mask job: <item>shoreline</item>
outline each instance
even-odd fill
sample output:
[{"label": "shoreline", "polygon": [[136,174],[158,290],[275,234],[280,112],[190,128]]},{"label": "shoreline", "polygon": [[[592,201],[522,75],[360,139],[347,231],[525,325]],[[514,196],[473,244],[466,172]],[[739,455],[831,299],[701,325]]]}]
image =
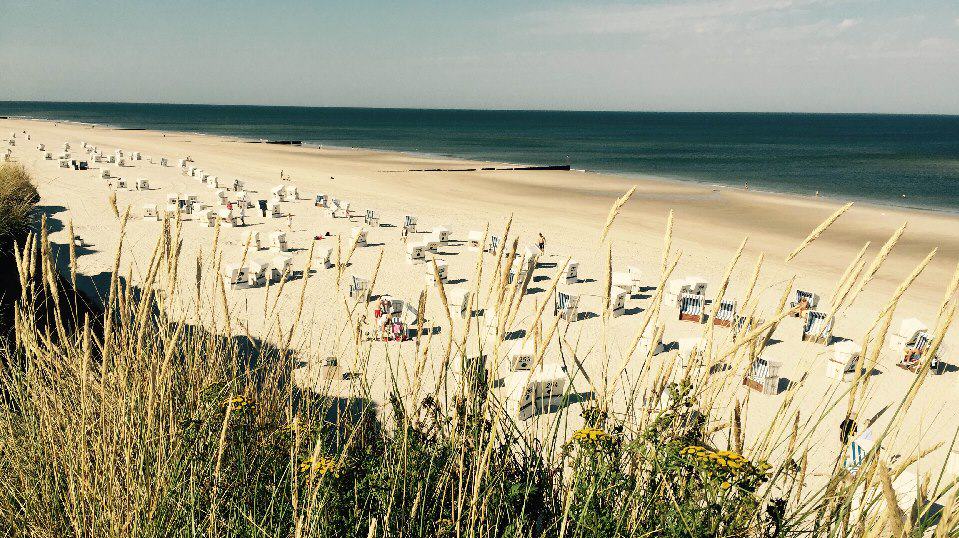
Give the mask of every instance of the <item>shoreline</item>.
[{"label": "shoreline", "polygon": [[[571,171],[593,176],[619,178],[626,182],[658,182],[724,189],[743,194],[752,193],[810,201],[822,201],[840,204],[853,201],[856,205],[878,209],[911,211],[959,217],[959,208],[907,205],[861,196],[840,196],[828,194],[816,195],[793,191],[764,188],[745,189],[741,186],[726,184],[703,178],[655,175],[638,172],[620,172],[571,167]],[[542,163],[516,162],[501,160],[489,160],[471,157],[421,151],[361,146],[345,146],[325,143],[319,140],[303,139],[303,144],[297,147],[302,149],[370,152],[418,158],[430,161],[447,160],[465,163],[482,163],[506,166],[542,166]],[[72,120],[58,120],[26,116],[7,116],[12,120],[21,120],[105,128],[121,131],[133,131],[183,135],[212,136],[245,143],[267,143],[269,139],[197,131],[169,130],[152,127],[128,127],[106,123],[85,122]],[[407,172],[405,169],[389,172]]]}]

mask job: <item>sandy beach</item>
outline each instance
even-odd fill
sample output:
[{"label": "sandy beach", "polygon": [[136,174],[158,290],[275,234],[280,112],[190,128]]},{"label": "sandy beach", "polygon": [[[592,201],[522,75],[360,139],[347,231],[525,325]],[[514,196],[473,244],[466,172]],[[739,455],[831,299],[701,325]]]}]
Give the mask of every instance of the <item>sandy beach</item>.
[{"label": "sandy beach", "polygon": [[[580,309],[586,319],[560,326],[585,371],[570,380],[575,392],[585,396],[606,391],[655,291],[649,290],[628,299],[625,315],[607,320],[602,316],[608,247],[616,272],[630,265],[642,269],[644,286],[656,286],[661,271],[663,236],[669,211],[674,211],[673,252],[682,253],[673,276],[701,275],[710,284],[706,296],[712,298],[736,249],[748,237],[743,254],[732,274],[727,298],[743,295],[759,255],[765,255],[756,290],[760,317],[771,316],[791,279],[798,288],[816,291],[827,303],[845,269],[868,241],[867,264],[897,228],[909,222],[901,241],[853,305],[836,317],[834,336],[859,342],[898,286],[933,248],[939,251],[900,301],[892,323],[915,316],[932,328],[959,259],[959,215],[858,203],[789,264],[784,257],[841,204],[831,200],[753,192],[689,183],[643,180],[572,171],[402,172],[411,169],[476,167],[476,163],[378,151],[280,146],[198,134],[127,130],[40,121],[0,119],[0,133],[29,131],[32,140],[18,139],[12,155],[34,175],[54,242],[68,245],[67,222],[88,246],[79,251],[80,288],[106,294],[121,230],[110,206],[108,181],[99,177],[102,166],[131,182],[140,177],[150,179],[150,191],[116,190],[118,207],[131,208],[120,273],[142,280],[162,224],[141,219],[143,204],[165,205],[168,193],[192,193],[213,204],[214,192],[176,167],[177,159],[190,156],[197,166],[229,183],[240,178],[253,199],[266,199],[275,185],[296,184],[301,200],[282,204],[294,218],[262,218],[258,210],[247,210],[247,227],[219,229],[218,247],[224,264],[241,261],[246,231],[286,231],[297,270],[305,269],[313,237],[331,233],[315,246],[336,248],[336,234],[347,250],[351,229],[362,224],[363,209],[376,209],[385,225],[369,231],[371,245],[357,249],[337,286],[335,271],[313,265],[314,273],[288,284],[281,295],[263,288],[227,291],[232,325],[264,339],[281,339],[294,320],[303,290],[306,300],[291,342],[304,363],[327,355],[355,356],[354,334],[343,326],[348,314],[354,322],[368,312],[352,311],[343,298],[350,275],[369,278],[382,250],[381,268],[373,292],[416,302],[421,289],[428,288],[427,319],[446,322],[436,288],[427,284],[426,265],[409,264],[400,231],[404,215],[416,215],[420,231],[446,225],[454,240],[436,255],[448,263],[449,289],[472,287],[478,255],[461,243],[473,229],[499,234],[512,217],[511,237],[520,236],[520,248],[535,242],[539,232],[546,236],[545,267],[538,270],[513,328],[526,330],[540,303],[553,300],[546,292],[557,269],[569,257],[579,262],[581,282],[560,288],[581,296]],[[748,402],[747,438],[776,419],[791,424],[796,409],[804,421],[820,419],[809,414],[848,389],[825,377],[825,365],[833,347],[800,340],[801,320],[789,317],[779,326],[765,355],[783,362],[784,393],[765,396],[742,387],[742,371],[733,368],[715,375],[726,377],[717,405],[731,410],[737,400]],[[930,376],[895,437],[884,444],[905,457],[942,440],[949,444],[959,425],[959,417],[948,411],[959,402],[955,367],[938,376]],[[864,416],[901,401],[916,374],[896,367],[899,357],[885,345],[877,363],[863,365],[872,372]],[[377,398],[385,397],[391,372],[397,373],[401,390],[411,387],[410,360],[414,342],[373,344],[365,371]],[[144,158],[124,167],[93,162],[88,172],[59,168],[56,160],[44,160],[36,145],[43,142],[56,156],[68,141],[76,158],[86,159],[81,140],[111,155],[116,148],[141,152]],[[837,441],[838,425],[846,409],[834,408],[825,415],[819,437],[802,440],[811,450],[810,473],[828,473],[842,448]],[[215,230],[187,219],[183,224],[184,290],[194,290],[192,260],[211,257]],[[676,308],[665,305],[659,316],[666,344],[701,334],[705,326],[678,320]],[[356,218],[334,219],[312,203],[317,192],[350,201]],[[615,221],[606,243],[600,242],[603,226],[612,203],[635,183],[637,190]],[[643,368],[660,368],[676,350],[670,349],[645,366],[645,358],[630,360],[625,377],[635,376]],[[941,358],[959,365],[959,329],[950,329]],[[948,448],[941,448],[919,463],[924,468],[942,463]],[[570,360],[560,349],[547,349],[543,361],[553,364]],[[423,384],[431,387],[440,365],[428,359]],[[429,353],[441,355],[448,335],[433,335]],[[567,429],[579,427],[578,410],[569,410]],[[729,343],[730,330],[716,328],[717,340]],[[349,393],[351,384],[343,382],[331,389]],[[548,327],[554,319],[549,307],[542,323]],[[636,404],[623,397],[619,413]],[[874,426],[880,429],[891,417],[886,412]],[[485,300],[488,274],[484,274],[480,300]],[[486,259],[483,270],[492,271],[494,260]],[[170,167],[156,165],[161,157],[169,159]],[[263,313],[274,308],[280,319]],[[459,331],[467,322],[455,319]],[[280,181],[281,169],[291,180]],[[250,257],[270,257],[265,251]]]}]

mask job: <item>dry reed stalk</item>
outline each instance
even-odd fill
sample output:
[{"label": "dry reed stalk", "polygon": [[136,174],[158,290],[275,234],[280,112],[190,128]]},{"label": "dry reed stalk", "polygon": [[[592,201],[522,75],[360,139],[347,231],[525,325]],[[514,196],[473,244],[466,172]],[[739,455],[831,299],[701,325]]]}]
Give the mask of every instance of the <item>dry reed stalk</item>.
[{"label": "dry reed stalk", "polygon": [[613,265],[612,262],[612,246],[610,243],[607,252],[604,292],[603,296],[604,300],[603,309],[603,315],[607,320],[610,314],[609,308],[610,309],[612,286]]},{"label": "dry reed stalk", "polygon": [[491,423],[491,432],[481,454],[472,480],[473,488],[470,497],[470,527],[467,536],[475,536],[475,524],[480,506],[479,500],[481,497],[480,492],[481,488],[484,483],[484,479],[489,470],[490,461],[495,447],[500,428],[500,420],[493,420]]},{"label": "dry reed stalk", "polygon": [[434,283],[437,288],[445,316],[450,327],[450,333],[452,333],[453,327],[453,322],[447,297],[445,291],[445,287],[438,271],[438,267],[435,258],[431,262],[433,271]]},{"label": "dry reed stalk", "polygon": [[907,228],[908,222],[904,222],[890,237],[879,251],[860,281],[859,281],[854,290],[850,295],[849,304],[853,303],[866,285],[870,282],[877,273]]},{"label": "dry reed stalk", "polygon": [[955,295],[958,288],[959,290],[959,263],[957,263],[957,267],[949,284],[946,289],[944,296],[937,314],[937,318],[942,318],[947,308],[949,302]]},{"label": "dry reed stalk", "polygon": [[892,485],[888,467],[884,462],[879,462],[879,474],[883,495],[886,505],[885,519],[886,521],[886,528],[890,536],[900,537],[905,536],[905,529],[903,523],[905,516],[904,512],[899,506],[897,497]]},{"label": "dry reed stalk", "polygon": [[[734,344],[719,356],[722,361],[727,357],[733,356],[736,352],[746,344],[751,342],[764,333],[768,333],[763,342],[768,341],[768,337],[777,325],[786,317],[792,313],[792,309],[784,309],[781,307],[775,316],[771,319],[765,322],[758,327],[747,333],[744,337],[733,343]],[[789,286],[791,289],[791,280]]]},{"label": "dry reed stalk", "polygon": [[794,453],[799,434],[800,414],[797,410],[793,423],[785,456],[786,459],[791,459]]},{"label": "dry reed stalk", "polygon": [[373,289],[376,284],[382,261],[384,253],[384,249],[380,248],[375,266],[370,281],[369,291],[371,296],[373,295]]},{"label": "dry reed stalk", "polygon": [[504,231],[497,249],[494,255],[496,260],[495,265],[495,269],[492,277],[494,281],[498,281],[500,276],[502,260],[507,248],[510,229],[512,224],[513,216],[511,213],[510,216],[504,228]]},{"label": "dry reed stalk", "polygon": [[863,347],[863,351],[861,355],[865,368],[858,368],[848,393],[846,413],[844,416],[850,416],[855,407],[859,392],[865,393],[870,376],[866,374],[877,362],[887,333],[891,325],[893,310],[889,310],[884,317],[879,319],[877,323],[880,323],[879,332],[876,338],[870,339],[869,334],[864,338]]},{"label": "dry reed stalk", "polygon": [[733,413],[731,437],[732,450],[738,454],[742,454],[744,446],[744,432],[742,426],[742,405],[741,403],[737,398]]},{"label": "dry reed stalk", "polygon": [[[631,342],[627,352],[624,356],[623,362],[617,374],[613,379],[613,384],[609,392],[613,392],[618,381],[625,372],[633,356],[646,329],[653,317],[654,312],[658,313],[659,307],[662,301],[664,284],[677,265],[681,255],[676,257],[672,264],[661,276],[660,281],[656,288],[656,292],[653,298],[652,305],[645,313],[639,329]],[[650,348],[655,348],[655,341],[652,341]]]},{"label": "dry reed stalk", "polygon": [[867,262],[863,259],[858,261],[851,271],[848,279],[843,283],[841,288],[838,289],[834,299],[830,301],[829,316],[827,317],[831,320],[841,308],[848,306],[847,300],[850,296],[852,288],[861,276]]},{"label": "dry reed stalk", "polygon": [[[119,274],[126,228],[126,219],[121,221],[120,232],[112,270],[108,295],[107,299],[104,304],[104,308],[107,312],[114,308],[115,301],[119,300]],[[113,351],[113,316],[105,316],[102,347],[103,346],[101,354],[106,365],[112,357]]]},{"label": "dry reed stalk", "polygon": [[864,263],[865,254],[872,242],[867,241],[850,263],[849,263],[836,285],[830,297],[829,305],[831,305],[830,310],[834,312],[838,310],[838,306],[845,295],[854,282],[856,282],[862,270],[859,265]]},{"label": "dry reed stalk", "polygon": [[959,524],[959,518],[957,512],[957,495],[954,491],[947,499],[945,504],[940,513],[940,518],[936,526],[933,538],[946,538],[950,535],[952,530]]},{"label": "dry reed stalk", "polygon": [[29,296],[28,292],[28,282],[32,281],[33,266],[31,261],[32,257],[34,236],[31,231],[27,236],[21,249],[15,242],[14,245],[14,258],[20,283],[21,295],[21,300],[25,300]]},{"label": "dry reed stalk", "polygon": [[427,290],[422,290],[419,296],[417,308],[417,319],[416,352],[419,353],[420,339],[424,324]]},{"label": "dry reed stalk", "polygon": [[437,383],[434,389],[434,394],[439,394],[441,386],[445,386],[447,371],[452,351],[454,332],[453,321],[443,281],[440,277],[435,259],[432,262],[434,278],[434,282],[437,286],[440,299],[443,309],[445,313],[449,328],[447,332],[447,341],[445,353],[440,365],[440,371],[437,377]]},{"label": "dry reed stalk", "polygon": [[232,335],[230,307],[226,295],[224,282],[222,278],[217,278],[216,280],[218,287],[218,295],[220,300],[220,304],[224,314],[224,324],[225,322],[224,330],[226,335],[228,336]]},{"label": "dry reed stalk", "polygon": [[714,298],[704,331],[705,348],[709,357],[712,357],[713,341],[715,324],[713,322],[719,310],[721,303],[724,299],[733,272],[743,253],[745,247],[748,241],[748,235],[742,241],[736,252],[725,270],[719,289]]},{"label": "dry reed stalk", "polygon": [[[151,296],[153,289],[154,283],[157,277],[162,256],[162,252],[166,239],[162,233],[155,244],[154,250],[148,264],[147,273],[144,281],[143,288],[145,296]],[[137,343],[137,349],[142,349],[143,341],[145,337],[147,326],[150,320],[146,310],[151,306],[150,301],[145,300],[140,302],[134,318],[137,322],[135,325],[135,335]],[[128,283],[133,281],[128,279]]]},{"label": "dry reed stalk", "polygon": [[74,238],[76,238],[72,218],[68,222],[69,244],[69,258],[70,260],[69,264],[71,284],[75,293],[76,293],[77,283],[77,255],[75,242]]},{"label": "dry reed stalk", "polygon": [[[545,296],[547,297],[551,297],[555,291],[562,275],[571,260],[568,256],[566,260],[562,263],[554,276],[551,284]],[[531,324],[531,327],[535,327],[540,324],[542,315],[549,303],[547,298],[538,308]],[[530,336],[529,332],[523,337],[523,345],[527,342]]]},{"label": "dry reed stalk", "polygon": [[636,186],[632,186],[626,193],[616,200],[610,209],[601,234],[600,243],[605,242],[609,231],[622,208],[626,204],[637,188]]},{"label": "dry reed stalk", "polygon": [[348,252],[345,259],[342,263],[344,269],[350,262],[351,258],[358,246],[359,236],[356,237],[352,243]]},{"label": "dry reed stalk", "polygon": [[[499,334],[506,334],[513,325],[515,317],[524,298],[527,286],[532,277],[532,270],[526,272],[526,276],[521,283],[517,278],[509,288],[509,297],[501,306],[500,310],[503,315],[498,319],[499,325]],[[527,259],[524,256],[520,258],[520,267],[526,266],[529,267]]]},{"label": "dry reed stalk", "polygon": [[674,214],[671,209],[668,214],[665,228],[664,237],[662,257],[662,262],[661,273],[665,274],[667,270],[668,266],[669,255],[671,247],[673,229],[674,219]]},{"label": "dry reed stalk", "polygon": [[800,503],[803,488],[808,468],[808,451],[804,451],[801,459],[799,476],[795,483],[795,494],[793,498],[795,503]]},{"label": "dry reed stalk", "polygon": [[793,259],[809,245],[819,237],[840,217],[854,204],[850,202],[840,208],[818,226],[792,251],[786,256],[785,261],[787,263]]},{"label": "dry reed stalk", "polygon": [[[929,364],[935,356],[955,315],[957,307],[954,305],[945,315],[934,333],[932,342],[923,354],[915,379],[891,418],[887,426],[875,442],[875,446],[881,446],[881,443],[889,433],[896,431],[918,393],[930,370]],[[888,330],[888,320],[883,328]]]},{"label": "dry reed stalk", "polygon": [[315,248],[315,240],[310,246],[307,257],[307,264],[303,272],[302,283],[297,308],[294,313],[294,319],[287,337],[280,350],[284,353],[290,349],[291,341],[296,328],[299,324],[305,304],[307,285],[312,267],[314,246]]},{"label": "dry reed stalk", "polygon": [[[710,320],[714,319],[719,309],[720,304],[724,297],[726,292],[733,272],[743,253],[745,247],[748,241],[748,235],[742,241],[733,257],[729,263],[724,273],[722,281],[714,300],[709,318]],[[712,322],[707,327],[713,327]]]},{"label": "dry reed stalk", "polygon": [[[483,263],[489,229],[489,223],[485,227],[477,258],[473,281],[474,283],[472,292],[470,293],[469,304],[466,306],[468,314],[462,336],[458,346],[458,351],[462,356],[462,360],[467,360],[466,348],[468,339],[472,325],[474,306],[478,306],[479,302],[479,292],[483,274]],[[482,356],[482,349],[480,349],[477,356]]]},{"label": "dry reed stalk", "polygon": [[108,198],[108,202],[114,215],[118,220],[120,217],[120,213],[117,204],[117,197],[115,191],[111,191],[111,192]]},{"label": "dry reed stalk", "polygon": [[941,441],[925,449],[921,450],[917,453],[912,455],[898,463],[894,469],[890,473],[892,477],[897,477],[903,473],[906,469],[926,456],[942,447],[945,443]]},{"label": "dry reed stalk", "polygon": [[182,250],[182,221],[178,212],[175,222],[169,245],[167,271],[167,287],[166,291],[167,305],[168,309],[173,307],[174,294],[178,287],[178,277],[179,261]]},{"label": "dry reed stalk", "polygon": [[[518,246],[518,238],[515,238],[511,245],[509,253],[505,260],[505,264],[502,268],[502,272],[499,276],[499,285],[497,289],[497,298],[495,304],[499,307],[503,304],[504,296],[509,285],[508,282],[510,272],[515,261],[516,253]],[[497,310],[497,314],[499,314],[500,307]]]},{"label": "dry reed stalk", "polygon": [[[893,297],[881,311],[877,320],[882,318],[888,312],[894,308],[902,296],[926,268],[938,252],[938,248],[934,248],[913,270],[907,278],[901,282]],[[875,327],[875,322],[870,330]]]},{"label": "dry reed stalk", "polygon": [[220,476],[223,456],[226,446],[226,439],[233,407],[232,403],[225,406],[227,407],[221,428],[217,449],[217,455],[212,484],[212,498],[210,508],[209,525],[213,536],[217,536],[216,523],[216,517],[219,500],[219,492]]},{"label": "dry reed stalk", "polygon": [[555,317],[545,338],[543,339],[544,343],[542,347],[536,351],[536,354],[531,364],[531,371],[536,371],[540,366],[543,360],[547,348],[554,335],[559,322],[561,318],[559,316]]},{"label": "dry reed stalk", "polygon": [[337,287],[339,286],[342,276],[343,271],[346,265],[342,258],[342,248],[341,237],[338,233],[337,237],[336,260],[337,275],[335,282]]}]

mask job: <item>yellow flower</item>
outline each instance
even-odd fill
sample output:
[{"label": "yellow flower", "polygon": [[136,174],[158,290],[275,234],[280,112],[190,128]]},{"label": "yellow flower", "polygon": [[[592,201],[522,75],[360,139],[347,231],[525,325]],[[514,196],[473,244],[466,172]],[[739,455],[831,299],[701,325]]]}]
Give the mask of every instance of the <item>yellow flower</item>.
[{"label": "yellow flower", "polygon": [[581,442],[596,442],[611,439],[611,436],[601,429],[588,427],[585,427],[573,433],[572,439]]},{"label": "yellow flower", "polygon": [[231,398],[230,398],[224,402],[224,405],[231,407],[235,409],[241,409],[252,408],[255,404],[251,401],[242,396],[236,396]]},{"label": "yellow flower", "polygon": [[725,490],[730,488],[731,487],[731,483],[727,481],[723,481],[725,482],[722,482],[720,487]]},{"label": "yellow flower", "polygon": [[322,456],[315,459],[308,459],[303,461],[300,465],[300,469],[301,473],[312,472],[319,475],[324,475],[337,470],[337,463],[335,459]]}]

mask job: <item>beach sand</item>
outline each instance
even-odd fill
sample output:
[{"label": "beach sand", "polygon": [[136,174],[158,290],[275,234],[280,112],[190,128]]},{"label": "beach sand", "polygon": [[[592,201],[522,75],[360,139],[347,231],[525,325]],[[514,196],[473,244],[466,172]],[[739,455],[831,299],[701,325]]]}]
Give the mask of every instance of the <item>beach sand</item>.
[{"label": "beach sand", "polygon": [[[611,244],[614,271],[639,266],[645,285],[656,286],[661,271],[663,235],[668,213],[674,211],[673,253],[683,253],[673,276],[702,275],[709,283],[708,297],[712,298],[732,257],[744,238],[749,238],[726,297],[742,297],[759,254],[766,256],[757,287],[760,317],[771,316],[791,278],[799,288],[816,291],[826,305],[842,273],[868,241],[867,264],[893,232],[906,221],[909,225],[899,244],[855,303],[837,317],[834,335],[859,342],[900,283],[931,250],[938,248],[936,256],[901,300],[893,320],[893,330],[903,318],[918,317],[932,327],[959,259],[959,215],[858,203],[789,264],[783,259],[807,234],[842,204],[832,200],[754,192],[690,183],[634,179],[573,171],[403,172],[410,169],[479,167],[489,164],[378,151],[278,146],[200,134],[125,130],[41,121],[0,119],[0,133],[28,130],[33,140],[19,140],[13,155],[34,174],[55,242],[66,245],[68,220],[88,245],[77,259],[83,287],[97,286],[104,296],[119,239],[119,226],[108,201],[110,190],[99,174],[102,165],[130,181],[148,177],[152,191],[117,191],[118,206],[132,206],[121,266],[136,282],[144,273],[162,225],[140,219],[143,203],[164,205],[168,193],[193,193],[212,204],[213,192],[175,167],[177,159],[189,155],[198,167],[228,182],[241,178],[254,199],[266,199],[284,170],[305,200],[282,204],[295,218],[263,219],[256,210],[247,210],[247,227],[219,230],[223,264],[241,260],[246,230],[287,232],[297,269],[304,269],[312,237],[326,233],[349,235],[351,227],[362,225],[362,210],[377,209],[383,223],[395,224],[370,231],[372,246],[358,249],[337,288],[334,270],[318,269],[306,282],[304,308],[291,341],[303,361],[333,354],[344,357],[355,355],[353,335],[344,325],[348,309],[344,294],[350,275],[369,278],[381,248],[384,260],[373,292],[415,301],[425,284],[424,266],[408,264],[399,234],[404,214],[418,216],[420,231],[447,225],[455,240],[465,240],[469,231],[488,229],[498,236],[512,216],[511,236],[521,236],[520,250],[543,232],[547,241],[545,262],[562,264],[568,256],[580,262],[581,283],[560,288],[582,295],[581,309],[589,318],[561,327],[587,372],[575,375],[573,386],[587,404],[589,392],[603,394],[639,326],[653,290],[628,300],[627,315],[605,321],[602,314],[607,251]],[[716,419],[727,417],[738,399],[747,403],[746,439],[775,421],[787,435],[795,412],[779,410],[785,400],[803,412],[800,420],[816,422],[824,399],[838,399],[849,385],[826,380],[824,369],[833,347],[800,341],[801,320],[789,317],[779,326],[765,355],[783,362],[782,376],[794,383],[787,392],[766,396],[741,387],[742,370],[722,371],[724,391],[717,399]],[[906,456],[942,440],[948,445],[959,426],[957,386],[959,372],[929,377],[898,432],[883,444],[888,453]],[[228,291],[233,327],[275,342],[295,319],[303,283],[298,279],[286,285],[276,307],[280,320],[265,314],[277,294],[264,288]],[[865,417],[901,400],[916,375],[896,367],[898,357],[885,345],[869,381]],[[410,386],[413,343],[375,344],[365,373],[373,382],[373,399],[382,400],[387,392],[388,364],[400,369],[398,383],[403,391]],[[56,155],[68,141],[76,158],[85,158],[80,141],[96,145],[107,155],[119,149],[140,151],[145,159],[126,167],[91,163],[91,171],[73,171],[44,160],[35,145],[43,142]],[[823,426],[801,442],[810,449],[810,474],[828,474],[843,448],[838,441],[838,425],[846,410],[844,403],[821,415]],[[193,290],[192,260],[200,254],[210,259],[214,230],[189,221],[183,223],[184,290]],[[457,244],[440,248],[449,266],[450,289],[471,286],[478,255]],[[513,328],[528,328],[537,304],[552,300],[545,291],[556,268],[542,268],[521,311]],[[676,308],[665,306],[660,314],[666,344],[701,334],[704,326],[678,321]],[[359,218],[334,220],[311,202],[316,192],[351,201]],[[612,203],[635,183],[638,189],[616,220],[607,243],[601,243],[601,231]],[[654,357],[651,365],[634,356],[625,372],[634,379],[642,368],[660,369],[674,351]],[[446,324],[435,288],[429,287],[427,318]],[[956,328],[946,338],[945,362],[959,364]],[[948,448],[940,448],[921,463],[925,471],[942,462]],[[431,356],[441,356],[448,336],[441,333],[431,338]],[[428,359],[423,385],[431,388],[440,365]],[[551,347],[544,358],[549,364],[570,359]],[[635,412],[636,402],[618,398],[617,412]],[[578,410],[570,410],[567,430],[582,425]],[[717,340],[729,346],[729,330],[716,328]],[[169,168],[148,163],[161,157],[170,159]],[[493,260],[486,260],[482,298]],[[875,423],[878,430],[892,417],[888,411]],[[547,329],[554,319],[549,307],[542,323]],[[316,244],[335,247],[335,239],[327,238]],[[270,258],[264,250],[252,258]],[[466,322],[455,320],[458,332]]]}]

